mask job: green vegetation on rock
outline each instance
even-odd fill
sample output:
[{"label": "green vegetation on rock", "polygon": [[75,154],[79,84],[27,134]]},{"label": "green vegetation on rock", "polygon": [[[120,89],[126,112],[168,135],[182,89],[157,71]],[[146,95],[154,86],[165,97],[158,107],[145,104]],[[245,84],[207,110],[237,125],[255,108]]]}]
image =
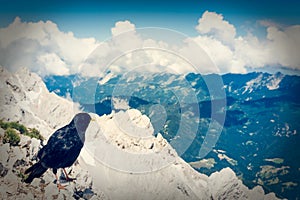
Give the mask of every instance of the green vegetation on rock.
[{"label": "green vegetation on rock", "polygon": [[21,124],[17,122],[5,122],[1,120],[0,121],[0,127],[6,131],[10,129],[10,133],[12,130],[17,133],[16,130],[20,132],[21,134],[26,135],[32,138],[35,138],[40,140],[44,140],[43,136],[40,133],[37,129],[33,128],[28,128],[22,124]]},{"label": "green vegetation on rock", "polygon": [[18,144],[20,141],[20,137],[18,133],[15,129],[9,128],[8,127],[5,131],[3,139],[3,143],[8,143],[13,146],[19,145]]},{"label": "green vegetation on rock", "polygon": [[32,138],[36,138],[40,140],[44,140],[43,136],[42,136],[38,130],[34,128],[29,128],[27,133],[24,135],[26,135]]}]

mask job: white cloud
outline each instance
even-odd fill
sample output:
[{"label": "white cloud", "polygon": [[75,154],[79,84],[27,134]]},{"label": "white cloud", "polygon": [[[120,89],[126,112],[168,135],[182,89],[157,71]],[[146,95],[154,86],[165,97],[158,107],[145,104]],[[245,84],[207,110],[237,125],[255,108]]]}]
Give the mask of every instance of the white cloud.
[{"label": "white cloud", "polygon": [[236,58],[234,53],[229,47],[225,45],[221,42],[211,37],[203,36],[199,36],[195,38],[194,37],[194,41],[198,43],[204,50],[209,56],[216,65],[218,69],[218,71],[212,71],[222,73],[226,72],[239,73],[244,73],[245,71],[244,65],[241,61]]},{"label": "white cloud", "polygon": [[[91,38],[80,39],[75,37],[72,32],[65,33],[59,30],[56,24],[50,21],[44,22],[40,21],[35,23],[31,22],[21,22],[20,18],[16,17],[13,23],[8,26],[8,27],[0,29],[0,49],[1,57],[0,64],[8,68],[13,71],[24,66],[29,68],[43,75],[50,73],[58,74],[73,73],[78,71],[78,66],[96,47],[98,45],[95,39]],[[62,67],[62,69],[54,69],[52,68]],[[49,66],[52,64],[55,64],[59,66]]]},{"label": "white cloud", "polygon": [[286,66],[291,68],[300,70],[300,59],[299,55],[300,49],[300,25],[294,25],[296,26],[291,26],[283,29],[281,30],[277,27],[271,26],[267,28],[267,39],[269,40],[269,44],[268,45],[270,53],[272,56],[273,62],[277,63],[283,66]]},{"label": "white cloud", "polygon": [[[197,41],[197,38],[188,38],[184,40],[184,44],[179,50],[179,55],[180,55],[193,65],[194,71],[198,73],[219,73],[220,71],[213,61],[211,56],[205,47],[202,42]],[[188,68],[184,70],[185,72],[186,73],[192,69]],[[181,66],[184,67],[185,65]],[[175,64],[177,64],[176,61]]]},{"label": "white cloud", "polygon": [[[111,29],[113,37],[111,39],[100,44],[86,62],[81,65],[81,73],[87,76],[102,75],[107,71],[113,71],[117,73],[133,71],[160,72],[166,71],[172,73],[181,73],[196,72],[205,73],[220,72],[211,61],[205,52],[192,39],[180,36],[178,36],[178,33],[173,31],[159,28],[155,29],[135,29],[135,25],[128,21],[122,21],[116,23],[114,28]],[[153,37],[158,36],[169,39],[172,39],[168,42]],[[181,44],[179,45],[175,45],[169,42],[173,40]]]},{"label": "white cloud", "polygon": [[271,64],[270,50],[269,50],[267,41],[261,41],[256,37],[250,34],[244,37],[240,37],[236,38],[235,43],[234,50],[233,52],[237,60],[238,59],[242,63],[243,67],[249,66],[247,67],[257,68],[265,66],[267,62],[268,63]]},{"label": "white cloud", "polygon": [[135,25],[130,22],[131,21],[125,20],[127,21],[119,21],[115,23],[115,27],[111,28],[111,30],[112,36],[116,36],[121,34],[125,32],[131,32],[135,33]]},{"label": "white cloud", "polygon": [[125,20],[127,21],[120,21],[115,23],[115,26],[111,30],[112,38],[99,44],[95,50],[90,54],[88,58],[85,62],[81,63],[79,70],[83,75],[88,76],[103,76],[108,69],[117,73],[123,72],[126,70],[130,70],[132,65],[136,64],[138,65],[140,60],[146,57],[145,56],[137,58],[129,57],[124,55],[133,50],[142,48],[143,44],[143,41],[136,32],[135,25],[130,22],[131,21]]},{"label": "white cloud", "polygon": [[127,21],[120,21],[115,23],[115,27],[111,28],[112,39],[111,40],[111,47],[117,48],[119,50],[123,52],[124,52],[135,49],[141,47],[143,42],[136,32],[135,25],[130,22],[131,21],[125,20]]},{"label": "white cloud", "polygon": [[41,64],[39,65],[45,66],[45,68],[50,74],[63,75],[67,75],[69,74],[69,70],[65,62],[62,61],[61,58],[54,53],[46,53],[48,54],[43,54],[37,57],[37,63]]},{"label": "white cloud", "polygon": [[[5,66],[13,71],[25,66],[42,75],[52,74],[63,75],[81,72],[83,74],[89,76],[101,76],[109,69],[117,73],[121,73],[136,69],[148,71],[166,71],[178,73],[185,73],[193,71],[204,73],[246,73],[248,68],[254,68],[258,69],[265,66],[281,66],[300,70],[300,61],[299,57],[300,47],[300,25],[285,27],[265,20],[258,22],[265,28],[267,33],[265,38],[259,38],[252,33],[241,37],[236,34],[236,27],[224,19],[221,14],[206,11],[198,21],[197,29],[199,35],[189,38],[178,36],[178,33],[163,29],[152,30],[138,29],[129,20],[116,22],[115,27],[111,28],[112,39],[99,43],[93,38],[76,38],[71,31],[67,33],[60,31],[56,24],[50,21],[42,22],[22,22],[19,17],[7,27],[0,29],[0,65]],[[152,38],[151,35],[163,37]]]},{"label": "white cloud", "polygon": [[196,28],[200,34],[198,37],[193,38],[209,55],[219,68],[221,73],[233,72],[242,73],[246,72],[247,67],[259,69],[258,68],[269,66],[281,66],[300,70],[300,60],[299,56],[300,48],[300,25],[285,27],[286,28],[271,21],[263,20],[259,21],[259,24],[266,28],[267,35],[266,38],[260,38],[250,33],[245,36],[236,36],[236,29],[234,26],[224,19],[222,15],[212,12],[206,11],[199,20],[199,24]]},{"label": "white cloud", "polygon": [[[44,22],[31,23],[21,22],[20,18],[16,18],[14,22],[6,28],[0,29],[0,59],[0,64],[14,71],[23,66],[27,67],[41,75],[53,74],[62,75],[79,72],[87,76],[101,76],[109,68],[117,73],[121,73],[139,68],[144,70],[153,72],[166,71],[181,73],[186,73],[194,69],[185,61],[180,56],[196,61],[197,56],[188,52],[193,47],[193,52],[199,55],[199,51],[194,47],[191,42],[182,42],[183,45],[175,48],[170,44],[164,41],[151,38],[142,38],[130,21],[122,21],[116,22],[115,27],[111,28],[112,37],[110,40],[99,43],[92,38],[86,39],[80,39],[75,37],[72,32],[65,33],[59,30],[56,24],[50,21]],[[200,72],[217,72],[208,68]],[[170,52],[164,50],[172,50]],[[201,60],[202,65],[204,59]],[[155,66],[162,66],[160,68]]]},{"label": "white cloud", "polygon": [[234,26],[224,19],[222,15],[217,13],[213,12],[206,11],[198,21],[198,25],[196,26],[196,30],[201,34],[207,34],[212,35],[217,39],[226,44],[231,44],[233,41],[236,35],[236,30]]}]

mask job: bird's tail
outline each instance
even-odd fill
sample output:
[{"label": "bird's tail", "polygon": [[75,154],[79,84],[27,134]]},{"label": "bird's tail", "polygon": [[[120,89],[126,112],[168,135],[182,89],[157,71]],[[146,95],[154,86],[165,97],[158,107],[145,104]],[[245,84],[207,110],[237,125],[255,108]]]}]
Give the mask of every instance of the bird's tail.
[{"label": "bird's tail", "polygon": [[30,183],[32,182],[34,178],[38,178],[39,177],[47,171],[47,168],[43,167],[41,163],[39,162],[36,163],[25,171],[25,175],[26,174],[30,173],[28,177],[23,181],[26,183]]}]

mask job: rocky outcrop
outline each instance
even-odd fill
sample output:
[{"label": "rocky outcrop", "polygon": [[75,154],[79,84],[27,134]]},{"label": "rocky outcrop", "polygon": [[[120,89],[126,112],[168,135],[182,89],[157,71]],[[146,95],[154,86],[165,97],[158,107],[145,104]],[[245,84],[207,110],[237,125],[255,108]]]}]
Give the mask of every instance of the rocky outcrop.
[{"label": "rocky outcrop", "polygon": [[40,178],[36,179],[30,184],[22,183],[25,176],[24,171],[35,162],[36,153],[41,146],[41,141],[20,134],[21,140],[18,146],[12,146],[8,143],[3,143],[0,137],[0,150],[1,154],[0,165],[0,199],[52,199],[105,199],[104,194],[94,192],[92,187],[93,185],[92,179],[89,173],[81,168],[77,163],[66,171],[70,171],[70,176],[77,179],[73,182],[66,182],[62,172],[59,180],[66,186],[67,189],[59,191],[54,183],[55,178],[50,169]]},{"label": "rocky outcrop", "polygon": [[58,96],[54,93],[50,93],[42,80],[37,74],[29,72],[26,68],[22,68],[14,74],[10,73],[4,67],[0,67],[0,119],[7,121],[17,121],[22,123],[31,128],[36,128],[42,131],[42,134],[47,138],[53,131],[69,122],[78,111],[78,106],[72,102]]}]

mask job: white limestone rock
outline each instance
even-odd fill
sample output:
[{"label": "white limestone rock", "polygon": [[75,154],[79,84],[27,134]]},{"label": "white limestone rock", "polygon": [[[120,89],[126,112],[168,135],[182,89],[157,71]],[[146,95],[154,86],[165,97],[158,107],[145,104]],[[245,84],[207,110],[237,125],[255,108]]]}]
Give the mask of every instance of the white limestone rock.
[{"label": "white limestone rock", "polygon": [[0,144],[0,150],[1,154],[0,159],[0,163],[1,163],[6,166],[7,164],[7,163],[9,156],[10,147],[8,143],[4,143],[6,144]]},{"label": "white limestone rock", "polygon": [[[131,109],[125,112],[122,111],[101,117],[91,114],[96,119],[96,123],[91,123],[87,131],[85,146],[79,159],[80,167],[87,169],[93,178],[93,186],[95,190],[100,190],[110,199],[132,199],[138,196],[140,199],[211,199],[241,199],[266,198],[260,186],[250,190],[241,182],[230,168],[226,168],[209,176],[201,174],[196,171],[179,157],[175,151],[159,133],[157,137],[153,136],[153,130],[152,125],[147,123],[147,120],[142,120],[143,116],[139,111]],[[149,148],[149,144],[153,144],[152,148]]]},{"label": "white limestone rock", "polygon": [[79,110],[77,105],[53,93],[51,93],[47,90],[46,86],[42,80],[37,74],[29,72],[26,68],[22,68],[14,74],[11,73],[2,67],[0,67],[0,93],[4,94],[0,96],[0,119],[4,119],[6,121],[17,121],[22,123],[31,128],[36,128],[41,131],[41,134],[46,138],[56,129],[68,123]]},{"label": "white limestone rock", "polygon": [[5,131],[1,128],[0,129],[0,138],[1,140],[4,136]]},{"label": "white limestone rock", "polygon": [[21,147],[28,146],[29,147],[31,143],[31,138],[29,136],[23,135],[21,133],[20,137],[20,141],[19,144]]}]

